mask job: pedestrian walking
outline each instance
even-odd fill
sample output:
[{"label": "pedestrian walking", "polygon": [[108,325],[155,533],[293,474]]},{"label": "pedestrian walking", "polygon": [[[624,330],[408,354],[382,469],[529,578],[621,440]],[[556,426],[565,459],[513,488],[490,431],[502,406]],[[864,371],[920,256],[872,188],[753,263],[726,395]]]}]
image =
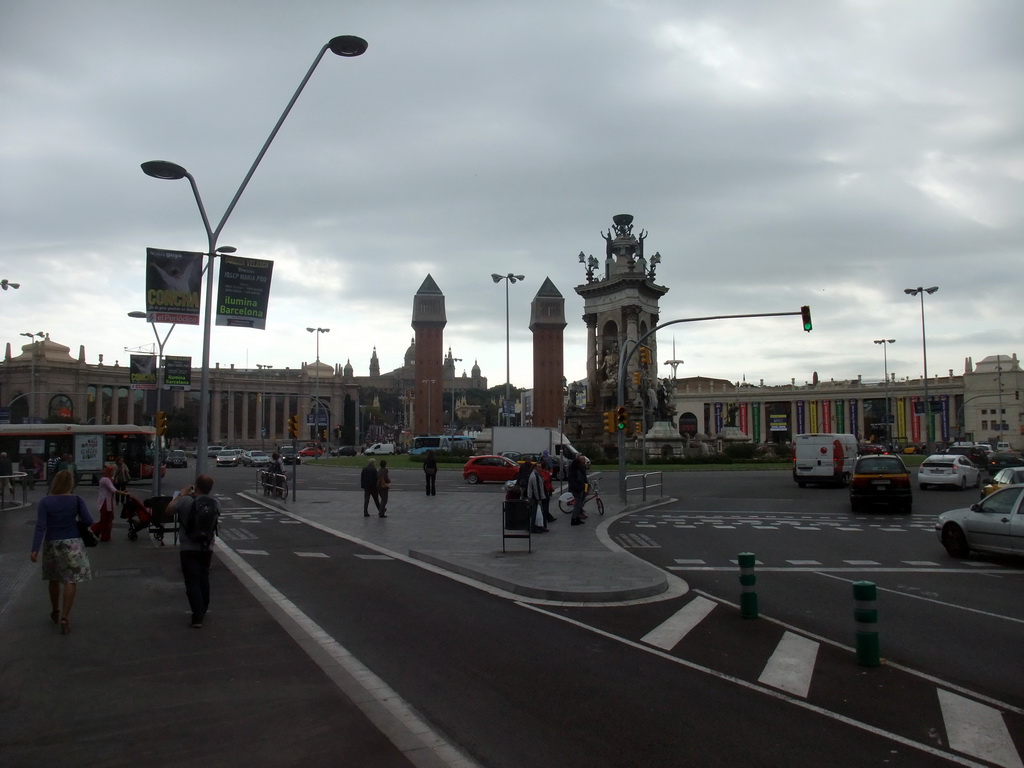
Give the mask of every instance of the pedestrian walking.
[{"label": "pedestrian walking", "polygon": [[131,478],[129,469],[124,460],[123,456],[119,455],[115,458],[114,473],[112,479],[115,488],[119,491],[126,491],[129,482]]},{"label": "pedestrian walking", "polygon": [[114,516],[114,509],[117,496],[123,493],[116,489],[112,480],[115,470],[114,465],[105,465],[98,486],[97,505],[99,512],[100,520],[92,525],[91,529],[99,538],[101,542],[109,542],[111,538]]},{"label": "pedestrian walking", "polygon": [[543,482],[544,495],[540,501],[545,526],[549,523],[556,521],[556,518],[550,514],[550,502],[554,490],[552,480],[551,461],[550,457],[545,457],[540,463],[538,469]]},{"label": "pedestrian walking", "polygon": [[212,557],[212,549],[220,511],[220,504],[211,494],[214,482],[211,476],[204,474],[197,476],[194,484],[184,487],[167,506],[167,511],[176,516],[179,523],[179,557],[181,570],[191,614],[191,628],[201,628],[210,603],[210,583],[209,574]]},{"label": "pedestrian walking", "polygon": [[0,495],[6,496],[8,487],[10,489],[10,493],[13,498],[15,493],[12,462],[6,452],[0,452]]},{"label": "pedestrian walking", "polygon": [[529,503],[531,533],[539,533],[548,532],[541,505],[541,500],[544,496],[543,479],[539,470],[539,465],[532,465],[533,467],[527,481],[527,496]]},{"label": "pedestrian walking", "polygon": [[569,492],[573,494],[574,500],[571,521],[572,526],[583,524],[586,516],[583,512],[583,506],[587,483],[585,457],[579,453],[573,460],[567,471],[567,482]]},{"label": "pedestrian walking", "polygon": [[42,579],[47,581],[51,608],[50,619],[59,625],[62,634],[70,634],[70,615],[77,593],[77,584],[92,579],[91,568],[79,533],[78,520],[89,526],[94,522],[83,498],[73,494],[74,478],[70,471],[57,471],[49,494],[41,499],[37,506],[37,518],[30,556],[31,562],[36,562],[42,545]]},{"label": "pedestrian walking", "polygon": [[381,514],[381,507],[378,488],[378,472],[376,468],[374,459],[370,458],[367,465],[361,470],[360,483],[364,493],[364,500],[363,511],[364,517],[369,517],[368,505],[371,498],[372,498],[379,514]]},{"label": "pedestrian walking", "polygon": [[431,496],[436,495],[436,486],[437,464],[434,453],[431,449],[426,455],[423,466],[426,483],[426,495]]},{"label": "pedestrian walking", "polygon": [[386,514],[389,495],[390,483],[390,477],[386,459],[382,459],[380,465],[378,472],[378,479],[377,483],[380,506],[379,516],[383,518],[387,516]]}]

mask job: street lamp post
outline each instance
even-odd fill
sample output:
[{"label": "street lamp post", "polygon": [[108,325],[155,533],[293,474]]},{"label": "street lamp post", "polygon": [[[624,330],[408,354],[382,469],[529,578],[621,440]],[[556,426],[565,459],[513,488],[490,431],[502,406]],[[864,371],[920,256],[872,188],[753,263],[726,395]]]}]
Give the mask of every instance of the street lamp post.
[{"label": "street lamp post", "polygon": [[36,377],[35,373],[37,350],[38,343],[37,338],[46,338],[46,332],[38,332],[34,333],[28,332],[24,332],[19,335],[32,339],[32,350],[30,366],[30,379],[28,405],[28,418],[30,424],[36,411],[35,404]]},{"label": "street lamp post", "polygon": [[886,432],[886,446],[887,450],[892,450],[889,387],[889,376],[887,366],[887,345],[895,343],[895,339],[878,339],[873,342],[883,346],[883,353],[885,384],[885,410]]},{"label": "street lamp post", "polygon": [[455,401],[456,399],[456,379],[454,367],[454,363],[463,361],[463,358],[451,358],[453,365],[452,388],[452,396],[451,403],[452,401],[451,415],[452,425],[451,434],[454,435],[456,430]]},{"label": "street lamp post", "polygon": [[938,289],[937,285],[929,288],[918,287],[904,289],[905,294],[920,297],[922,337],[923,363],[924,424],[924,431],[925,453],[930,454],[931,445],[930,443],[931,407],[929,399],[928,389],[927,351],[926,342],[924,300],[924,294],[934,294]]},{"label": "street lamp post", "polygon": [[506,372],[505,395],[504,402],[502,408],[503,415],[510,399],[510,344],[509,301],[509,284],[526,279],[523,275],[516,275],[510,272],[506,275],[500,275],[493,272],[491,276],[494,283],[498,283],[503,280],[505,281],[506,307]]},{"label": "street lamp post", "polygon": [[306,327],[307,332],[316,334],[316,363],[315,380],[314,403],[314,430],[317,442],[319,442],[320,428],[320,421],[321,407],[319,389],[319,367],[320,363],[319,350],[319,339],[321,334],[330,332],[330,328],[318,328]]},{"label": "street lamp post", "polygon": [[261,450],[265,450],[266,447],[265,442],[267,434],[266,404],[265,400],[266,396],[266,370],[273,368],[273,365],[267,364],[256,364],[258,369],[262,370],[262,385],[260,411],[260,420]]},{"label": "street lamp post", "polygon": [[[172,324],[162,340],[154,323],[152,327],[156,342],[158,355],[157,359],[155,411],[158,412],[162,410],[162,394],[164,378],[163,369],[164,346],[177,324]],[[155,442],[152,485],[154,497],[159,496],[161,489],[160,473],[161,443],[161,436],[157,435]],[[147,313],[142,311],[134,311],[127,313],[129,317],[140,319],[147,319]]]},{"label": "street lamp post", "polygon": [[356,57],[365,52],[368,46],[366,41],[359,37],[346,35],[333,38],[323,46],[293,95],[234,195],[216,228],[212,228],[194,178],[184,167],[167,161],[151,161],[141,164],[143,172],[155,178],[173,180],[185,178],[189,180],[208,237],[205,314],[204,321],[200,403],[200,429],[197,454],[197,473],[205,473],[208,461],[207,453],[210,405],[209,380],[210,376],[209,365],[211,328],[213,264],[214,256],[217,252],[217,241],[229,217],[266,152],[311,76],[328,49],[334,54],[344,57]]}]

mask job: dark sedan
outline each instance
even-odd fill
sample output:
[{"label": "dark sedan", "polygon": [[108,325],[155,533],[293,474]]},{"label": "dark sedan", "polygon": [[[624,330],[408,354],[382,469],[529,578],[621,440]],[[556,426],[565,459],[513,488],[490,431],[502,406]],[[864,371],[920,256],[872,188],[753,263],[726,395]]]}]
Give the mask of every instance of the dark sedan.
[{"label": "dark sedan", "polygon": [[172,450],[167,452],[165,459],[165,465],[169,468],[187,468],[188,464],[185,452],[181,450]]},{"label": "dark sedan", "polygon": [[1002,452],[990,455],[984,465],[986,471],[993,477],[1001,470],[1008,467],[1020,467],[1024,466],[1024,458],[1014,453]]}]

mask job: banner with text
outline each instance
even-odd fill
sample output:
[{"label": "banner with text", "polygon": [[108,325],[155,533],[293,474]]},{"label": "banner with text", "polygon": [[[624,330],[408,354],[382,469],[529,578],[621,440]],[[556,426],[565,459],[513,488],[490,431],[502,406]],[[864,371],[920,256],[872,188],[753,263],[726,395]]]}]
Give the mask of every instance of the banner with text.
[{"label": "banner with text", "polygon": [[191,385],[191,357],[187,356],[164,356],[164,383],[165,387],[177,387],[186,389],[190,389]]},{"label": "banner with text", "polygon": [[216,321],[217,325],[265,329],[273,265],[273,261],[230,256],[222,256],[218,286]]},{"label": "banner with text", "polygon": [[202,260],[204,253],[171,251],[147,247],[146,292],[146,309],[148,323],[172,323],[192,325],[199,325],[200,309],[200,295],[203,269]]},{"label": "banner with text", "polygon": [[156,355],[130,354],[130,388],[134,390],[157,390],[157,374],[156,370],[157,360]]}]

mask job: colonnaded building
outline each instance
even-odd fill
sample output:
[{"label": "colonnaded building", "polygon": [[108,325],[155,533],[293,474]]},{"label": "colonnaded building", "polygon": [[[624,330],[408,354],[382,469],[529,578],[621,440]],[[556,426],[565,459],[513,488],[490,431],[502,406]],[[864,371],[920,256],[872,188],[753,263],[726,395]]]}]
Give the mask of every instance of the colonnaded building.
[{"label": "colonnaded building", "polygon": [[[700,377],[676,378],[677,360],[661,360],[672,375],[660,376],[656,330],[659,326],[659,300],[670,289],[655,282],[661,253],[645,254],[646,231],[634,233],[631,214],[618,214],[606,235],[604,261],[579,253],[586,281],[573,289],[585,301],[582,320],[586,328],[586,379],[566,383],[563,364],[564,298],[550,278],[544,279],[532,302],[529,327],[533,335],[533,389],[521,394],[514,421],[525,425],[562,427],[574,443],[597,445],[614,452],[618,437],[605,431],[606,413],[620,404],[628,408],[631,435],[672,434],[677,445],[706,440],[749,440],[755,443],[787,443],[803,432],[849,432],[864,441],[906,444],[1004,440],[1024,449],[1024,405],[1019,401],[1024,379],[1016,354],[966,358],[962,372],[950,370],[922,379],[818,380],[816,372],[809,382],[769,385]],[[300,363],[295,367],[224,368],[214,362],[210,375],[209,443],[249,446],[285,441],[289,416],[304,415],[310,436],[351,444],[359,438],[400,441],[403,436],[441,433],[446,415],[467,413],[466,392],[488,388],[477,363],[459,376],[451,349],[444,352],[443,335],[446,324],[445,296],[429,274],[413,298],[411,325],[415,334],[400,366],[382,374],[375,348],[368,362],[368,375],[356,375],[352,363]],[[132,388],[129,366],[88,361],[84,347],[73,357],[69,348],[42,334],[25,334],[31,340],[18,348],[9,340],[0,366],[0,422],[63,421],[106,424],[150,424],[157,409],[154,393]],[[164,390],[159,410],[183,412],[198,423],[199,391],[190,385]],[[368,412],[381,413],[379,399],[392,400],[377,434],[367,428]],[[199,383],[200,371],[191,370],[191,383]]]}]

